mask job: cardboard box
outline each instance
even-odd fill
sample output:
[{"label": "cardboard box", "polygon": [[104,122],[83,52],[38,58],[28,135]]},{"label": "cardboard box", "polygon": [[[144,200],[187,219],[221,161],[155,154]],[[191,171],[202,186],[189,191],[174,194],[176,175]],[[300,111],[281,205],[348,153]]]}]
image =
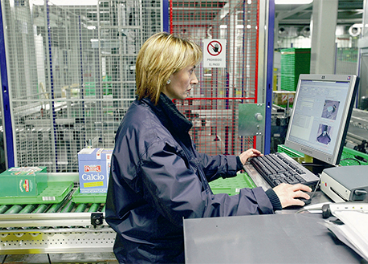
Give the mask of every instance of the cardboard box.
[{"label": "cardboard box", "polygon": [[112,149],[93,148],[86,148],[81,150],[78,154],[79,169],[79,173],[80,193],[106,193],[107,191],[109,174],[111,161]]},{"label": "cardboard box", "polygon": [[37,196],[48,187],[47,167],[12,167],[0,174],[0,197],[15,196],[13,197],[28,196]]}]

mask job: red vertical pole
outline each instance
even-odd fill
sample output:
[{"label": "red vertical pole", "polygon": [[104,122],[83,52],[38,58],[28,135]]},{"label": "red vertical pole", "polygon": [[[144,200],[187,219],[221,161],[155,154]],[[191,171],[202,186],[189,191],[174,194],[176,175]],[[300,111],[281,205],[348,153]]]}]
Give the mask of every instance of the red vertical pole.
[{"label": "red vertical pole", "polygon": [[170,34],[174,33],[173,32],[173,0],[169,0],[170,20]]},{"label": "red vertical pole", "polygon": [[[255,79],[255,96],[254,94],[255,99],[255,103],[259,102],[258,101],[258,66],[259,48],[259,12],[260,6],[259,2],[262,0],[258,0],[257,3],[257,24],[256,43],[256,60]],[[256,148],[256,136],[253,136],[253,148]]]}]

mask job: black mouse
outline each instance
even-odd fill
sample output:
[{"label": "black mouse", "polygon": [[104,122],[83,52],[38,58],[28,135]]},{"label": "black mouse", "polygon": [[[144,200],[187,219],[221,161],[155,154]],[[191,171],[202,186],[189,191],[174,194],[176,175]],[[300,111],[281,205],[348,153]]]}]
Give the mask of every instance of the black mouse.
[{"label": "black mouse", "polygon": [[304,206],[309,205],[310,204],[312,199],[310,198],[311,199],[299,198],[295,198],[298,199],[304,202],[305,203]]},{"label": "black mouse", "polygon": [[312,199],[312,192],[304,192],[308,194],[310,198],[308,199],[307,199],[300,197],[294,198],[297,199],[298,199],[304,202],[305,203],[304,206],[309,205],[311,203]]},{"label": "black mouse", "polygon": [[285,209],[298,210],[302,207],[305,206],[306,206],[310,204],[312,199],[310,198],[311,199],[300,198],[302,197],[297,197],[293,199],[298,199],[304,202],[306,204],[302,205],[295,205],[289,206]]}]

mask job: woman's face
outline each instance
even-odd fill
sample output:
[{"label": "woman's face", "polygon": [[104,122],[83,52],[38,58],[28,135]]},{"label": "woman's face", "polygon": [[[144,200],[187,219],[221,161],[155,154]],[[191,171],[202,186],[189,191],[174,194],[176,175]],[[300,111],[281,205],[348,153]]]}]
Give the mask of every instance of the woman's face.
[{"label": "woman's face", "polygon": [[164,87],[163,93],[171,99],[184,99],[188,97],[189,93],[192,88],[192,85],[197,84],[198,80],[194,72],[195,66],[189,66],[171,75],[171,77],[169,78],[171,82]]}]

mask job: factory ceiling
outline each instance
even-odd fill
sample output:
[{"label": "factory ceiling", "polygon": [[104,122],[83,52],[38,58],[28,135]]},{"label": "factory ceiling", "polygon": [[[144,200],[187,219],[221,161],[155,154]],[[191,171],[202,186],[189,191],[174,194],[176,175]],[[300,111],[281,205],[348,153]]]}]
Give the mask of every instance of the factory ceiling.
[{"label": "factory ceiling", "polygon": [[[208,24],[211,24],[211,20],[218,15],[222,8],[226,7],[229,1],[214,1],[209,0],[205,1],[187,0],[173,0],[172,2],[174,19],[173,22],[176,23],[176,14],[180,13],[178,19],[180,22],[185,24],[183,17],[189,19],[191,24],[197,18],[201,18],[201,24],[205,24],[204,20],[208,20]],[[275,5],[275,18],[279,25],[309,25],[310,23],[313,10],[313,3],[309,4],[301,5],[296,4],[286,5]],[[363,11],[363,4],[364,0],[338,0],[338,16],[337,21],[338,25],[351,25],[357,23],[362,23]]]},{"label": "factory ceiling", "polygon": [[[279,25],[309,25],[310,23],[313,10],[313,3],[309,4],[303,5],[275,5],[275,20],[277,20]],[[362,23],[363,13],[363,0],[338,0],[338,8],[337,25],[346,25],[358,23]]]}]

